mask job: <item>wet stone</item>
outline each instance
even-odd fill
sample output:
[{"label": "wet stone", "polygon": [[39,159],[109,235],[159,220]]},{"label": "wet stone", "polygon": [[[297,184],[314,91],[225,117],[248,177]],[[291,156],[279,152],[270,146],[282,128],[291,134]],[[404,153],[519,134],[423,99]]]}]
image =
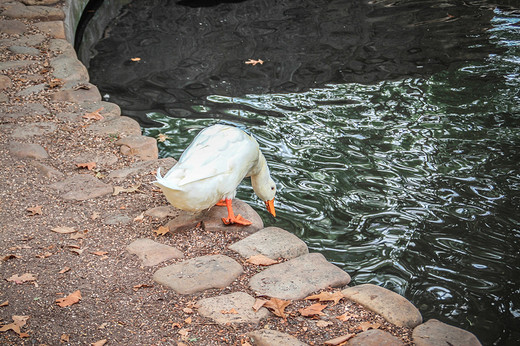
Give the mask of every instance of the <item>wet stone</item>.
[{"label": "wet stone", "polygon": [[431,319],[426,322],[418,326],[413,330],[412,337],[414,343],[418,346],[436,346],[455,345],[476,346],[480,346],[481,344],[474,334],[459,328],[446,324],[435,319]]},{"label": "wet stone", "polygon": [[247,334],[247,336],[251,338],[255,346],[269,346],[273,345],[296,346],[304,346],[309,344],[304,343],[300,341],[296,338],[288,334],[276,330],[264,329],[254,331]]},{"label": "wet stone", "polygon": [[153,276],[154,281],[169,287],[179,294],[189,294],[202,291],[213,288],[225,288],[239,276],[243,273],[243,269],[240,264],[231,258],[223,255],[210,255],[195,258],[159,269]]},{"label": "wet stone", "polygon": [[238,253],[243,257],[248,258],[255,255],[261,254],[275,260],[279,258],[290,259],[295,258],[308,253],[308,246],[300,239],[286,230],[276,227],[267,227],[229,246],[230,249]]},{"label": "wet stone", "polygon": [[50,122],[35,122],[37,123],[32,123],[25,125],[17,126],[12,132],[11,136],[15,138],[27,138],[35,136],[39,136],[47,134],[54,132],[57,128],[55,124]]},{"label": "wet stone", "polygon": [[422,317],[418,309],[410,302],[405,298],[400,295],[385,288],[371,284],[364,284],[348,288],[341,291],[346,297],[383,316],[386,320],[399,326],[413,328],[422,322]]},{"label": "wet stone", "polygon": [[121,146],[120,150],[123,155],[132,156],[138,157],[143,160],[154,160],[158,158],[158,150],[157,143],[155,138],[139,135],[129,135],[117,141],[116,144]]},{"label": "wet stone", "polygon": [[350,276],[344,271],[327,261],[324,256],[318,253],[309,253],[283,263],[274,265],[253,276],[250,281],[250,288],[259,294],[282,299],[301,299],[316,291],[330,287],[341,287],[347,285],[350,281]]},{"label": "wet stone", "polygon": [[41,145],[37,144],[27,143],[11,142],[9,145],[9,150],[11,155],[20,158],[44,159],[48,158],[49,156],[47,152]]},{"label": "wet stone", "polygon": [[143,266],[153,266],[168,260],[173,259],[183,258],[184,256],[182,252],[176,248],[169,246],[164,244],[158,243],[150,239],[142,238],[144,239],[138,239],[134,241],[130,244],[126,248],[129,253],[137,255],[142,262]]},{"label": "wet stone", "polygon": [[89,174],[78,174],[68,178],[63,181],[52,184],[50,187],[56,190],[60,193],[61,197],[67,200],[85,200],[99,197],[113,193],[113,187],[100,181],[100,180]]},{"label": "wet stone", "polygon": [[347,346],[400,346],[404,345],[402,341],[391,334],[387,332],[377,329],[372,329],[358,334],[353,338],[348,341]]},{"label": "wet stone", "polygon": [[258,311],[254,311],[253,306],[256,300],[255,298],[244,292],[236,292],[230,294],[207,298],[198,301],[195,307],[197,308],[200,315],[211,319],[220,324],[235,323],[258,323],[263,319],[268,317],[269,313],[267,309],[262,307]]}]

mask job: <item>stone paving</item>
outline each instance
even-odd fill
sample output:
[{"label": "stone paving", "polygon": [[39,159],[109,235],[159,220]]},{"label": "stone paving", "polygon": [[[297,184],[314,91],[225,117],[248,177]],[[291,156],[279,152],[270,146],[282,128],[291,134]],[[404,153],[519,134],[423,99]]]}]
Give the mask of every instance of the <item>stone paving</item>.
[{"label": "stone paving", "polygon": [[[376,312],[394,324],[414,328],[413,341],[418,345],[480,345],[479,341],[471,333],[435,320],[423,322],[420,312],[405,298],[384,288],[372,285],[347,286],[351,280],[349,274],[327,261],[322,254],[310,253],[305,243],[285,230],[274,227],[264,228],[262,220],[251,207],[237,199],[236,210],[253,221],[250,236],[232,245],[230,249],[245,258],[262,255],[282,262],[267,267],[252,277],[249,283],[251,289],[261,295],[282,299],[302,299],[312,293],[332,287],[342,288],[344,296]],[[51,60],[52,75],[64,83],[61,90],[52,96],[56,100],[75,102],[90,112],[95,112],[98,106],[104,108],[104,119],[87,127],[92,133],[109,135],[116,129],[123,137],[117,141],[121,154],[133,156],[141,160],[133,165],[109,173],[109,178],[121,181],[150,169],[152,165],[168,168],[175,162],[171,159],[157,160],[158,153],[155,139],[142,136],[139,125],[132,119],[120,116],[117,106],[102,101],[96,87],[88,83],[88,71],[78,60],[72,47],[65,39],[64,22],[65,14],[60,8],[47,6],[57,1],[33,1],[36,6],[26,6],[31,1],[0,1],[3,9],[0,25],[2,32],[20,34],[21,38],[15,41],[3,40],[2,44],[7,46],[15,54],[38,55],[40,51],[33,47],[43,40],[39,35],[23,36],[28,27],[20,19],[41,20],[38,28],[55,36],[50,48],[61,54]],[[24,140],[61,130],[51,123],[37,122],[19,126],[11,124],[11,140],[8,150],[13,157],[32,159],[43,175],[56,177],[62,180],[50,185],[65,200],[86,201],[115,192],[113,186],[90,175],[78,174],[65,178],[62,173],[38,160],[45,160],[50,154],[39,143],[25,143]],[[243,271],[241,264],[226,255],[210,255],[184,260],[156,270],[152,277],[156,282],[182,295],[230,285]],[[219,324],[256,323],[271,314],[266,308],[252,309],[256,299],[244,291],[202,299],[195,304],[198,313]],[[137,256],[144,266],[153,267],[172,259],[182,259],[185,255],[174,247],[144,238],[129,243],[126,251]],[[172,233],[186,227],[193,227],[195,222],[202,221],[206,229],[223,229],[220,219],[225,210],[216,208],[196,219],[190,216],[179,217],[179,211],[166,206],[148,210],[145,214],[157,218],[170,218],[175,216],[168,226]],[[259,330],[249,334],[254,345],[304,345],[301,341],[289,335],[271,330]],[[368,330],[349,340],[347,345],[400,345],[399,339],[381,330]],[[0,62],[0,71],[29,67],[35,61],[16,61]],[[16,117],[20,114],[42,111],[36,106],[10,112],[6,117]],[[45,85],[40,84],[24,90],[20,96],[43,92]],[[1,76],[0,91],[10,85],[9,77]],[[114,158],[108,155],[94,158],[99,162],[112,162]],[[126,222],[125,215],[121,214],[110,222]],[[63,113],[61,117],[78,118],[77,113]],[[0,101],[8,97],[0,92]],[[235,227],[227,227],[226,231],[232,232]]]}]

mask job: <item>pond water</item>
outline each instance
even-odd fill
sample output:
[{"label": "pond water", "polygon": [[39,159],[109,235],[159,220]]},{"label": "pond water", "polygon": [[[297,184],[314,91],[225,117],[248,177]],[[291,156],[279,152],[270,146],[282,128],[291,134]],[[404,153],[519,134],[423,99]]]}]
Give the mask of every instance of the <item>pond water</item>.
[{"label": "pond water", "polygon": [[[266,225],[283,227],[304,239],[312,251],[320,252],[351,275],[354,284],[375,283],[402,294],[419,308],[425,320],[432,317],[475,333],[483,344],[511,345],[520,343],[520,13],[516,2],[454,1],[261,1],[136,1],[122,7],[100,40],[88,47],[87,55],[92,82],[99,87],[106,100],[120,104],[124,114],[139,119],[147,136],[168,135],[160,145],[160,155],[178,157],[200,129],[217,122],[230,123],[250,131],[258,139],[278,186],[276,219],[269,216],[247,182],[240,187],[237,195],[257,209]],[[264,64],[244,64],[249,59],[263,59]]]}]

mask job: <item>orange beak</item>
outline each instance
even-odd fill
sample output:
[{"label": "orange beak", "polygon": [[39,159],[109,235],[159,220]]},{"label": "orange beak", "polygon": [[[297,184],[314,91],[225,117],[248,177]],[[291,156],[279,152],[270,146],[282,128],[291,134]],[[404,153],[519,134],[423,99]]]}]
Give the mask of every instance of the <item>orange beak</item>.
[{"label": "orange beak", "polygon": [[276,217],[276,214],[274,204],[274,198],[271,200],[265,201],[266,207],[269,213]]}]

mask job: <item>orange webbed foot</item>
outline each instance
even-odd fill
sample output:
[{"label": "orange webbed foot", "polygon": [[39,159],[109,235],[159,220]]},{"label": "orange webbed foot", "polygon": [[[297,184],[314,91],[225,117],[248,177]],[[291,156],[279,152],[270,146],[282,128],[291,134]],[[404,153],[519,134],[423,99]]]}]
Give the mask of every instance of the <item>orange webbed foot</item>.
[{"label": "orange webbed foot", "polygon": [[244,218],[239,214],[232,218],[222,218],[223,223],[226,225],[230,225],[234,224],[244,226],[248,226],[252,224],[252,222]]}]

